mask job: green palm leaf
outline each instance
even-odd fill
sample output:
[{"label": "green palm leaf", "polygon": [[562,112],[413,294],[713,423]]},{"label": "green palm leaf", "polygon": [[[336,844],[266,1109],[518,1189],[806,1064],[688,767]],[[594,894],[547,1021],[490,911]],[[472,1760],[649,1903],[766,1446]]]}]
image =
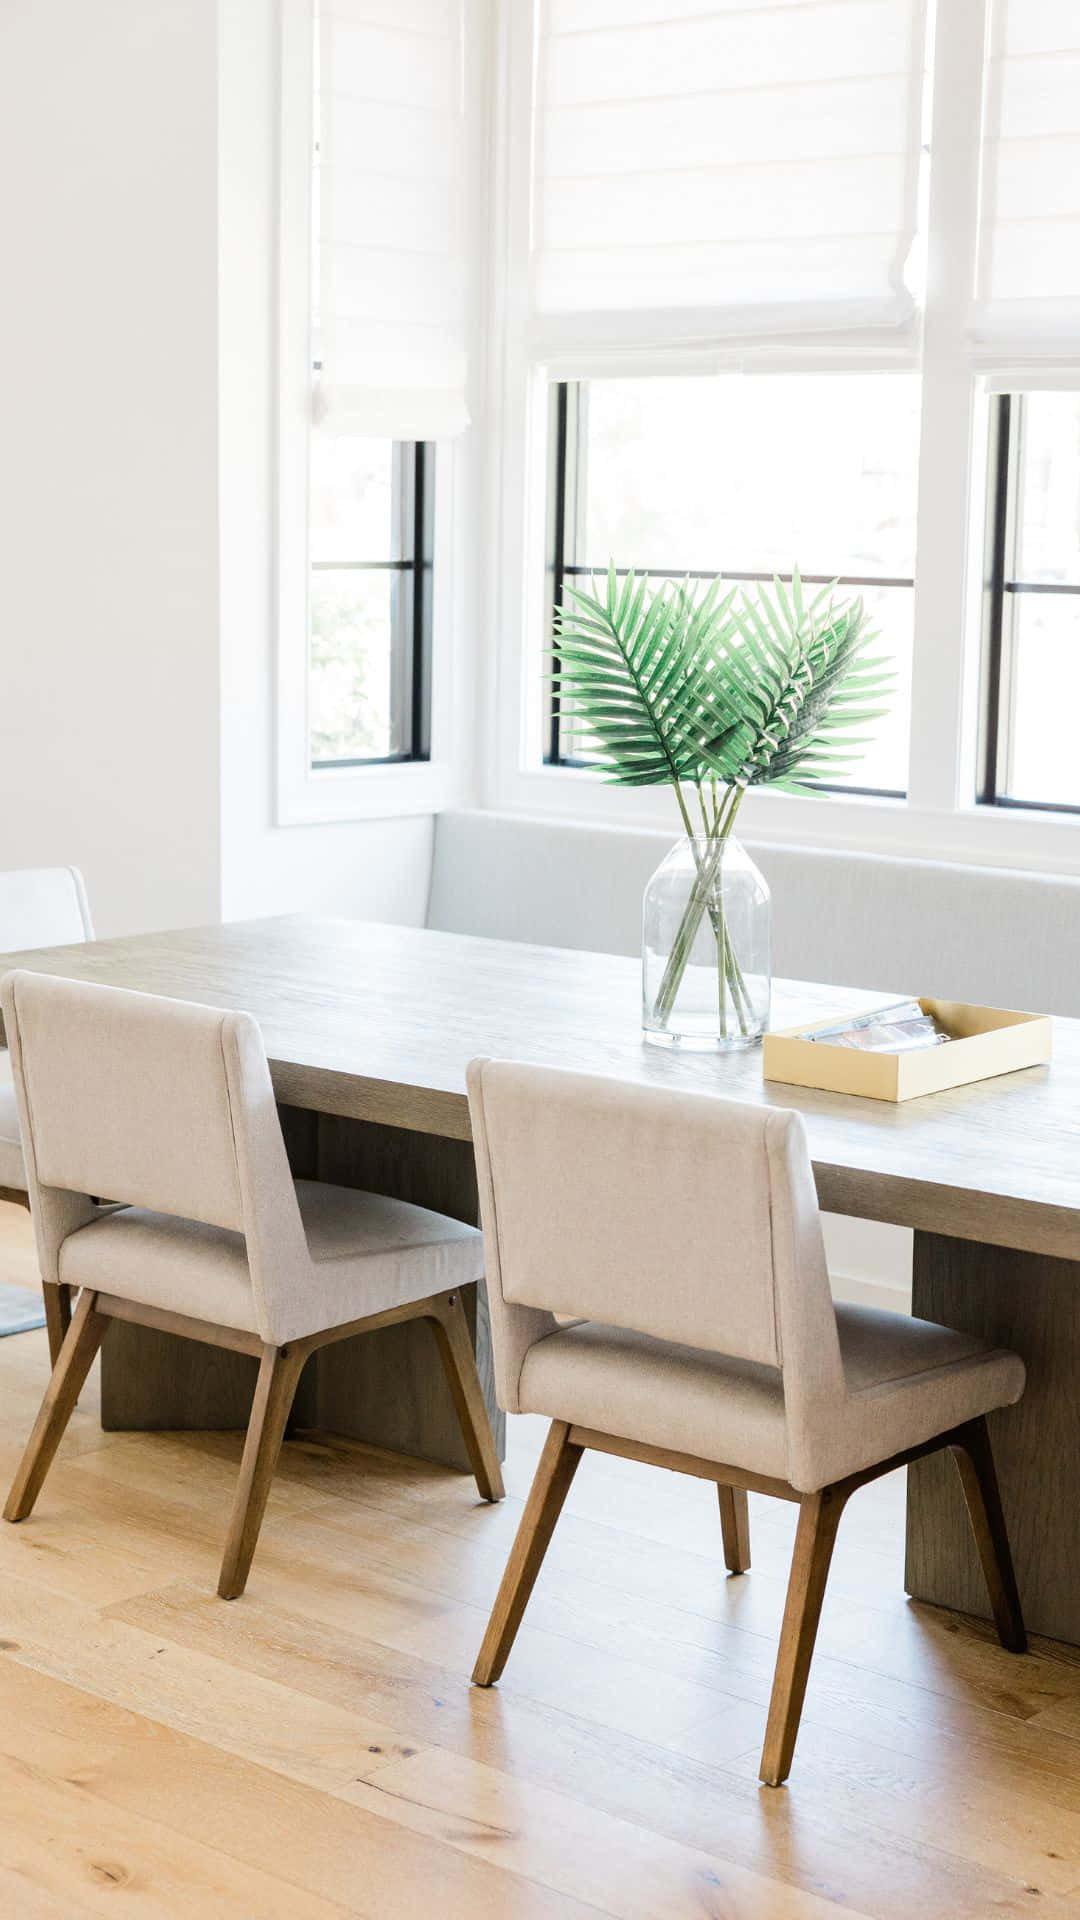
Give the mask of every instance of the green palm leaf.
[{"label": "green palm leaf", "polygon": [[[708,671],[727,696],[729,723],[710,743],[710,760],[719,778],[739,788],[770,782],[797,789],[848,763],[867,742],[852,731],[888,710],[879,703],[893,681],[880,660],[867,660],[866,649],[874,638],[860,598],[840,607],[830,598],[805,605],[797,571],[790,596],[779,581],[752,596],[744,594],[719,642]],[[756,699],[747,696],[748,682],[752,682]]]},{"label": "green palm leaf", "polygon": [[601,588],[566,588],[552,646],[552,672],[559,687],[564,731],[591,751],[611,781],[626,785],[721,783],[736,790],[767,782],[802,791],[846,767],[866,742],[856,731],[887,710],[880,703],[893,681],[883,659],[866,656],[873,637],[861,598],[839,605],[831,587],[806,600],[797,569],[788,590],[778,578],[769,588],[723,594],[719,583],[664,582],[656,587],[631,571],[620,582],[613,564]]},{"label": "green palm leaf", "polygon": [[697,675],[733,596],[721,602],[717,582],[701,595],[687,584],[650,586],[647,578],[628,573],[620,586],[612,565],[603,591],[568,587],[557,620],[552,662],[562,702],[561,723],[570,736],[591,749],[612,781],[625,786],[696,782],[709,774],[708,740],[715,728],[715,716],[703,698]]}]

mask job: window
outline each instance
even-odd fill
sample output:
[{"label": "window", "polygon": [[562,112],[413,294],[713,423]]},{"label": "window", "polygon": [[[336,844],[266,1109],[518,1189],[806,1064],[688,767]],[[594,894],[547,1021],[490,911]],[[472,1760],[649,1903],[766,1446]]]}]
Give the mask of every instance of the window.
[{"label": "window", "polygon": [[1071,754],[1068,721],[1080,690],[1080,169],[1080,8],[1054,0],[846,0],[755,0],[754,6],[664,8],[658,0],[526,0],[508,11],[500,162],[510,183],[495,252],[499,367],[496,667],[488,783],[498,805],[619,823],[664,825],[667,797],[593,778],[586,740],[568,725],[552,655],[552,613],[575,578],[643,565],[658,579],[764,580],[792,569],[862,595],[896,671],[895,694],[857,762],[824,799],[760,788],[747,798],[744,824],[750,837],[1079,870],[1080,754]]},{"label": "window", "polygon": [[345,769],[369,764],[428,759],[430,749],[430,663],[432,612],[433,452],[431,445],[344,436],[315,430],[311,437],[310,545],[309,753],[312,770]]},{"label": "window", "polygon": [[[907,786],[920,384],[910,373],[731,375],[601,379],[556,385],[554,391],[549,579],[552,607],[561,605],[565,585],[609,567],[646,569],[659,578],[698,577],[750,582],[788,576],[795,562],[809,581],[840,580],[840,591],[862,595],[882,641],[873,652],[892,655],[898,680],[888,716],[873,725],[861,762],[852,768],[845,789],[902,797]],[[547,733],[548,764],[566,764],[557,678],[552,682]]]},{"label": "window", "polygon": [[276,819],[282,825],[432,813],[457,789],[464,765],[455,720],[460,560],[476,463],[461,442],[469,419],[466,394],[481,146],[474,136],[484,76],[476,33],[467,34],[464,0],[410,0],[405,8],[372,7],[363,0],[282,0],[278,136]]},{"label": "window", "polygon": [[1035,391],[1001,395],[995,403],[991,489],[987,631],[984,800],[999,805],[1080,810],[1080,762],[1072,720],[1080,705],[1080,392]]}]

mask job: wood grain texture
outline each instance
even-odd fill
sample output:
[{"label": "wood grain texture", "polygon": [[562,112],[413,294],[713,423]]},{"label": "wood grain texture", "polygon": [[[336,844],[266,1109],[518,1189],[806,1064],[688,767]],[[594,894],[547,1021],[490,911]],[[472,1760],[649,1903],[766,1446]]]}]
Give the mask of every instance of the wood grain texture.
[{"label": "wood grain texture", "polygon": [[29,1517],[109,1324],[97,1309],[95,1293],[83,1290],[52,1372],[42,1403],[12,1484],[2,1513],[5,1520],[13,1524]]},{"label": "wood grain texture", "polygon": [[489,1501],[502,1500],[505,1491],[497,1452],[476,1364],[473,1336],[470,1331],[460,1293],[451,1296],[442,1310],[429,1318],[428,1323],[434,1335],[472,1471],[481,1497]]},{"label": "wood grain texture", "polygon": [[[756,1781],[761,1737],[797,1510],[751,1497],[755,1566],[748,1578],[726,1581],[713,1487],[596,1454],[579,1471],[501,1688],[471,1689],[468,1677],[547,1426],[513,1419],[504,1506],[483,1506],[460,1474],[345,1442],[286,1441],[249,1591],[236,1608],[213,1596],[224,1509],[240,1457],[240,1435],[101,1435],[90,1383],[76,1411],[31,1528],[0,1528],[0,1913],[35,1920],[126,1910],[153,1920],[309,1920],[344,1914],[380,1920],[860,1920],[1074,1920],[1080,1872],[1080,1664],[1066,1650],[1041,1642],[1024,1662],[1005,1654],[984,1624],[908,1603],[902,1589],[903,1477],[860,1492],[840,1528],[789,1789],[766,1794]],[[14,1464],[48,1370],[40,1331],[0,1342],[0,1456]]]},{"label": "wood grain texture", "polygon": [[985,1417],[970,1422],[951,1447],[959,1472],[975,1544],[979,1556],[992,1613],[1002,1645],[1012,1652],[1026,1653],[1027,1639],[993,1457]]},{"label": "wood grain texture", "polygon": [[787,1779],[792,1763],[837,1530],[846,1500],[832,1487],[802,1498],[759,1773],[762,1783],[777,1788]]},{"label": "wood grain texture", "polygon": [[[1080,1222],[1072,1131],[1080,1100],[1080,1021],[1055,1020],[1053,1063],[933,1096],[901,1107],[763,1082],[760,1049],[709,1057],[641,1045],[638,966],[632,960],[359,922],[292,916],[3,956],[0,966],[17,965],[251,1011],[263,1031],[279,1101],[298,1107],[463,1140],[470,1137],[464,1074],[470,1058],[483,1053],[610,1074],[640,1084],[675,1086],[798,1109],[805,1117],[822,1203],[830,1209],[1080,1259]],[[777,981],[772,1020],[777,1027],[878,1004],[889,994]]]},{"label": "wood grain texture", "polygon": [[238,1598],[245,1589],[304,1356],[267,1347],[262,1354],[218,1583],[218,1596],[228,1601]]},{"label": "wood grain texture", "polygon": [[203,1430],[245,1429],[258,1373],[257,1359],[149,1328],[117,1321],[112,1328],[102,1360],[101,1419],[106,1432],[188,1429]]},{"label": "wood grain texture", "polygon": [[68,1286],[44,1282],[42,1288],[44,1310],[51,1362],[54,1366],[58,1358],[71,1321],[71,1290]]},{"label": "wood grain texture", "polygon": [[729,1489],[752,1490],[774,1498],[798,1502],[801,1497],[786,1481],[681,1452],[574,1425],[570,1430],[571,1441],[577,1446],[664,1470],[710,1481]]},{"label": "wood grain texture", "polygon": [[568,1493],[582,1456],[582,1448],[572,1442],[567,1422],[552,1421],[471,1678],[478,1687],[486,1688],[496,1683],[503,1672]]},{"label": "wood grain texture", "polygon": [[[1080,1483],[1080,1419],[1077,1414],[1077,1383],[1080,1378],[1080,1265],[1069,1261],[1015,1253],[941,1236],[916,1234],[913,1273],[913,1313],[966,1331],[1020,1354],[1027,1368],[1027,1389],[1017,1405],[989,1415],[988,1424],[1024,1614],[1029,1630],[1080,1644],[1080,1513],[1075,1492]],[[912,1595],[986,1617],[990,1608],[968,1521],[961,1484],[951,1460],[939,1456],[911,1468],[906,1581]]]}]

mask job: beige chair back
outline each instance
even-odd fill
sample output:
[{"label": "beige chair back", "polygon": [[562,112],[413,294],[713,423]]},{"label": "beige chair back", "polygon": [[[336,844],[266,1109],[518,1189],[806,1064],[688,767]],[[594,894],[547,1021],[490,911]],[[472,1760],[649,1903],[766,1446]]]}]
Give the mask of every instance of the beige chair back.
[{"label": "beige chair back", "polygon": [[44,1278],[56,1280],[60,1244],[69,1233],[93,1218],[88,1196],[97,1196],[245,1234],[260,1328],[272,1320],[275,1295],[299,1278],[308,1263],[303,1232],[261,1036],[252,1016],[25,971],[15,971],[0,984],[0,1002],[14,1073],[30,1193]]},{"label": "beige chair back", "polygon": [[0,872],[0,952],[11,952],[49,946],[82,943],[94,937],[82,875],[73,867],[16,870]]},{"label": "beige chair back", "polygon": [[469,1090],[486,1240],[486,1263],[500,1401],[514,1411],[521,1366],[529,1346],[557,1326],[556,1315],[588,1319],[784,1370],[788,1419],[811,1412],[810,1403],[840,1389],[840,1357],[816,1196],[802,1121],[796,1113],[557,1070],[479,1060],[469,1069]]}]

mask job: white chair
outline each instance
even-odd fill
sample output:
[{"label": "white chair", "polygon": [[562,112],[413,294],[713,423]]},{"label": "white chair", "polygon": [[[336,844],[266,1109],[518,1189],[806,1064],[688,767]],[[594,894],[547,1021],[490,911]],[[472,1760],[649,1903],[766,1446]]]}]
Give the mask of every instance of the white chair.
[{"label": "white chair", "polygon": [[956,1456],[1000,1639],[1012,1651],[1025,1651],[1024,1630],[984,1415],[1018,1400],[1025,1384],[1022,1360],[962,1333],[874,1309],[832,1304],[813,1177],[802,1120],[796,1113],[503,1062],[477,1061],[469,1070],[469,1093],[479,1174],[498,1399],[507,1411],[546,1414],[552,1424],[473,1676],[484,1687],[501,1674],[576,1467],[586,1447],[714,1480],[727,1498],[728,1565],[748,1566],[748,1548],[736,1525],[747,1489],[799,1502],[799,1522],[760,1772],[765,1783],[779,1786],[789,1773],[837,1524],[849,1494],[884,1472],[947,1446]]},{"label": "white chair", "polygon": [[[0,954],[43,947],[81,943],[93,939],[93,930],[82,876],[74,866],[0,872]],[[28,1206],[27,1185],[9,1054],[0,1046],[0,1199]],[[55,1362],[70,1319],[70,1301],[66,1290],[44,1285],[43,1292],[51,1360]]]},{"label": "white chair", "polygon": [[[218,1591],[226,1599],[243,1592],[299,1373],[311,1352],[331,1341],[415,1317],[427,1318],[435,1333],[480,1493],[488,1501],[503,1497],[501,1476],[459,1291],[483,1276],[483,1240],[475,1228],[404,1202],[291,1177],[262,1040],[252,1017],[23,971],[7,975],[0,996],[11,1051],[41,1270],[50,1283],[81,1289],[75,1313],[4,1511],[11,1522],[28,1516],[110,1320],[128,1320],[253,1355],[260,1367]],[[105,1193],[126,1204],[108,1214],[95,1209],[89,1195]]]}]

